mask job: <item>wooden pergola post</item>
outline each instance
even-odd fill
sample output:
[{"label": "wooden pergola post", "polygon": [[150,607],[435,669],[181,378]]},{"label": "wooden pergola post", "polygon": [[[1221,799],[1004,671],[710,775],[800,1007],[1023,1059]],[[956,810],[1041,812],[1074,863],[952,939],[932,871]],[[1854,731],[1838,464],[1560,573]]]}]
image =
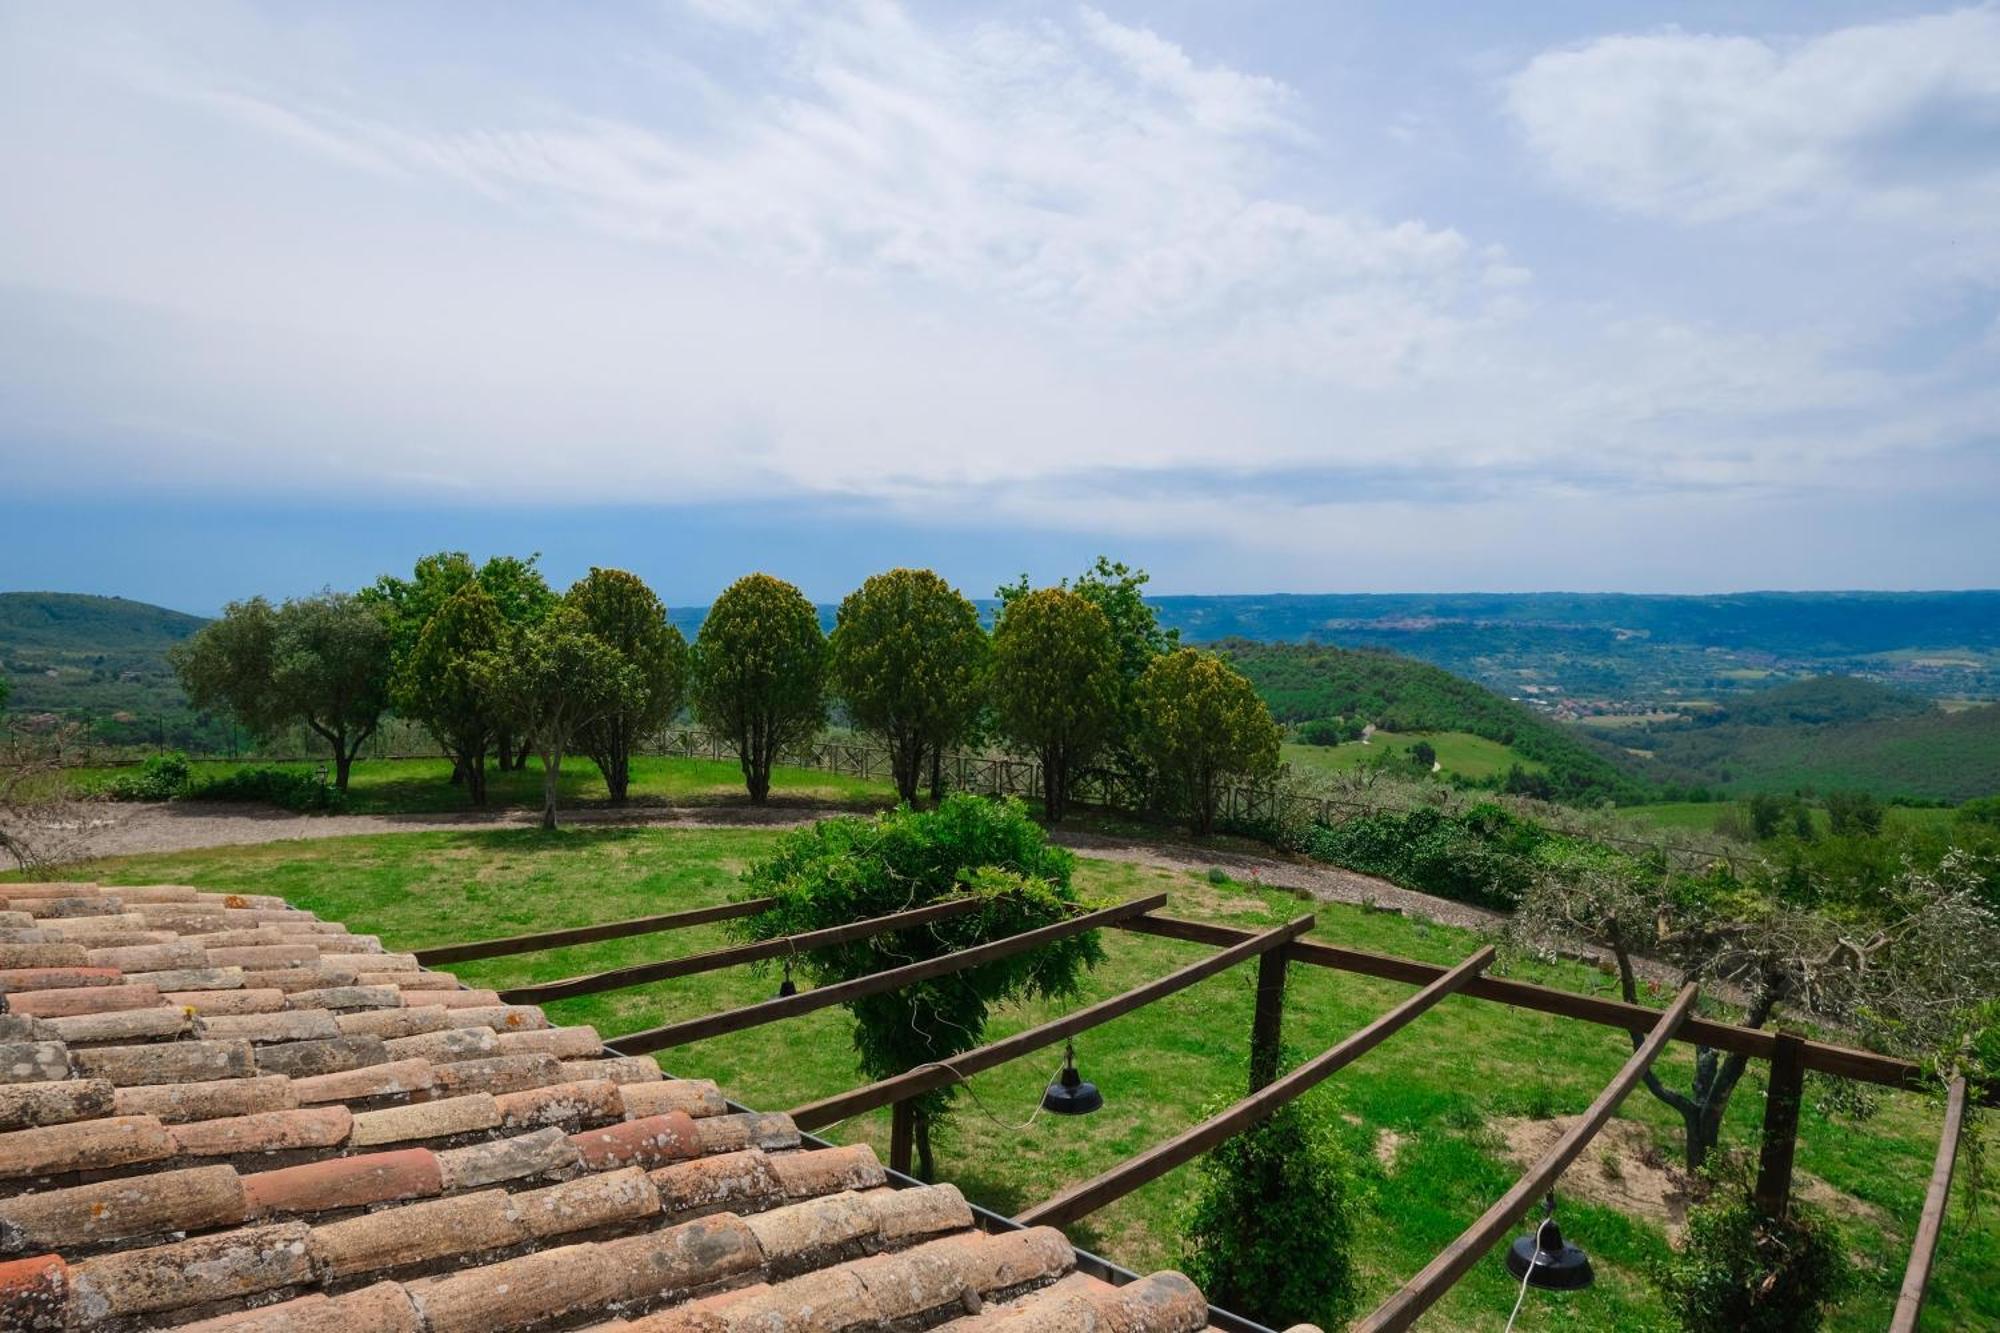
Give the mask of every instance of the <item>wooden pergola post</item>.
[{"label": "wooden pergola post", "polygon": [[1283,1014],[1288,963],[1288,948],[1281,946],[1262,955],[1259,960],[1256,981],[1256,995],[1250,1046],[1249,1091],[1253,1093],[1267,1086],[1277,1078],[1281,1056]]},{"label": "wooden pergola post", "polygon": [[1770,1061],[1759,1164],[1753,1196],[1758,1209],[1769,1218],[1781,1220],[1788,1214],[1805,1068],[1805,1038],[1789,1031],[1776,1032],[1776,1046]]},{"label": "wooden pergola post", "polygon": [[893,1105],[890,1146],[890,1169],[907,1176],[911,1174],[913,1151],[915,1115],[914,1104],[911,1100],[902,1100]]}]

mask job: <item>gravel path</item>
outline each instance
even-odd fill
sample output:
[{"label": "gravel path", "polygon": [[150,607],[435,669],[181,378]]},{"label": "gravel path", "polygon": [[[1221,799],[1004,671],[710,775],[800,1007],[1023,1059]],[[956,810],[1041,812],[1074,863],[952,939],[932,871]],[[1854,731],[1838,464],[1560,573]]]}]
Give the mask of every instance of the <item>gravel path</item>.
[{"label": "gravel path", "polygon": [[[254,804],[132,803],[94,807],[89,843],[93,856],[115,856],[387,833],[532,827],[539,812],[525,809],[474,813],[383,815],[297,815]],[[1501,914],[1402,888],[1378,878],[1329,866],[1183,843],[1139,840],[1057,829],[1052,840],[1090,856],[1164,869],[1203,872],[1218,866],[1236,878],[1297,890],[1323,901],[1384,907],[1443,924],[1479,929],[1495,929],[1504,919]],[[567,824],[694,828],[791,827],[842,811],[811,806],[774,803],[763,808],[682,806],[575,811],[564,815]]]}]

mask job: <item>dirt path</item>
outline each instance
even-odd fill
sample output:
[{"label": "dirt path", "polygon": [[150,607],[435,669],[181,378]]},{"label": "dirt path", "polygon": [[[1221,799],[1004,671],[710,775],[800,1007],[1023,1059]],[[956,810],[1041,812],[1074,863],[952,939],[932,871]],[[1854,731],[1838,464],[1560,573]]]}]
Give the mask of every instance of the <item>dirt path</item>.
[{"label": "dirt path", "polygon": [[[523,809],[481,813],[382,815],[296,815],[257,804],[131,804],[96,807],[88,840],[92,855],[115,856],[389,833],[533,827],[538,812]],[[1401,888],[1384,880],[1338,868],[1185,843],[1145,841],[1058,829],[1053,840],[1090,856],[1166,869],[1202,872],[1219,867],[1236,878],[1301,891],[1319,900],[1392,909],[1439,923],[1476,929],[1494,929],[1505,919],[1498,913]],[[577,811],[564,815],[568,824],[688,828],[791,827],[842,811],[810,806],[774,804],[763,808],[681,806]]]},{"label": "dirt path", "polygon": [[[441,814],[357,815],[297,815],[254,804],[134,803],[93,806],[88,842],[91,855],[105,857],[377,834],[534,827],[539,813],[532,809]],[[1501,913],[1399,887],[1385,880],[1336,867],[1280,857],[1172,841],[1134,839],[1059,828],[1051,839],[1085,855],[1168,870],[1202,872],[1219,867],[1234,878],[1302,892],[1315,900],[1392,910],[1411,918],[1485,932],[1499,931],[1507,919]],[[693,828],[791,827],[850,811],[776,802],[760,809],[740,806],[646,806],[615,810],[579,810],[563,816],[569,825]],[[1646,979],[1674,985],[1677,974],[1649,960],[1638,960],[1638,971]]]}]

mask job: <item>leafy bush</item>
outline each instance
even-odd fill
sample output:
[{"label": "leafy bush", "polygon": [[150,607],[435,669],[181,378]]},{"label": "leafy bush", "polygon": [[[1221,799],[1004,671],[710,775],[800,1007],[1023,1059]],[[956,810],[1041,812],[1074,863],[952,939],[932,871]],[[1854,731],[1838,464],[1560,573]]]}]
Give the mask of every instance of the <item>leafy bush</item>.
[{"label": "leafy bush", "polygon": [[137,770],[118,774],[105,785],[104,791],[111,799],[123,801],[162,801],[174,799],[187,793],[190,782],[190,768],[187,756],[178,750],[150,757]]},{"label": "leafy bush", "polygon": [[1664,1265],[1659,1276],[1669,1306],[1685,1333],[1812,1333],[1820,1328],[1827,1308],[1842,1294],[1851,1279],[1848,1262],[1832,1228],[1817,1212],[1795,1203],[1783,1222],[1763,1216],[1740,1186],[1730,1184],[1690,1211],[1682,1246]]},{"label": "leafy bush", "polygon": [[1534,879],[1536,858],[1553,836],[1546,830],[1495,805],[1484,802],[1457,816],[1427,805],[1404,813],[1380,812],[1334,825],[1314,825],[1298,834],[1299,845],[1292,848],[1316,859],[1382,877],[1419,891],[1502,910],[1512,909]]},{"label": "leafy bush", "polygon": [[206,779],[190,787],[185,793],[188,799],[222,801],[259,802],[298,812],[329,812],[344,808],[343,797],[336,789],[312,773],[275,767],[250,767]]},{"label": "leafy bush", "polygon": [[[754,864],[744,877],[751,895],[773,897],[774,906],[744,923],[744,932],[759,940],[835,926],[919,907],[946,897],[970,897],[978,906],[961,915],[814,950],[794,958],[792,966],[820,986],[964,949],[1061,921],[1084,905],[1070,882],[1075,857],[1053,845],[1018,800],[997,801],[956,793],[927,813],[903,807],[872,819],[836,817],[783,835],[770,856]],[[978,1047],[991,1007],[1024,998],[1074,997],[1084,972],[1105,958],[1096,931],[1089,931],[971,969],[849,1002],[859,1063],[869,1079],[883,1078]],[[932,1173],[930,1131],[957,1091],[949,1086],[912,1099],[921,1174]]]},{"label": "leafy bush", "polygon": [[1303,744],[1325,747],[1337,745],[1348,739],[1348,725],[1341,718],[1319,718],[1304,722],[1298,727],[1297,738]]},{"label": "leafy bush", "polygon": [[1351,1255],[1353,1174],[1350,1156],[1325,1110],[1307,1099],[1286,1103],[1268,1119],[1222,1144],[1199,1162],[1197,1195],[1183,1222],[1183,1269],[1213,1302],[1277,1329],[1308,1321],[1327,1328],[1344,1327],[1357,1299],[1357,1283]]}]

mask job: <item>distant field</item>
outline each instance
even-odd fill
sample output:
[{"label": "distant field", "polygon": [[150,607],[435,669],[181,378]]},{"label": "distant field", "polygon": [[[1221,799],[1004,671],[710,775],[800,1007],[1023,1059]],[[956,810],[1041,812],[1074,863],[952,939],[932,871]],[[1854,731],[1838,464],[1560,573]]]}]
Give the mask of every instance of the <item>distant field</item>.
[{"label": "distant field", "polygon": [[1283,746],[1282,759],[1303,772],[1342,772],[1354,769],[1386,752],[1404,756],[1419,741],[1428,741],[1437,753],[1437,761],[1445,773],[1476,779],[1504,774],[1511,765],[1518,764],[1526,771],[1544,771],[1544,764],[1524,758],[1503,744],[1464,732],[1387,733],[1377,731],[1367,745],[1354,741],[1335,746],[1318,746],[1290,743]]},{"label": "distant field", "polygon": [[[275,893],[403,948],[540,930],[715,903],[739,891],[739,871],[774,844],[771,830],[518,830],[346,838],[114,860],[84,872],[106,882],[172,882]],[[1366,1309],[1413,1273],[1514,1181],[1495,1122],[1579,1112],[1631,1052],[1623,1034],[1457,996],[1309,1095],[1338,1112],[1360,1176],[1355,1252]],[[1245,1046],[1254,1002],[1254,969],[1239,968],[1077,1038],[1080,1064],[1105,1091],[1105,1109],[1083,1121],[1045,1116],[1021,1129],[1060,1053],[1049,1049],[975,1077],[980,1106],[966,1097],[939,1141],[941,1170],[975,1200],[1011,1214],[1166,1138],[1243,1092]],[[1799,1168],[1840,1190],[1842,1241],[1860,1258],[1860,1287],[1827,1322],[1832,1332],[1885,1326],[1936,1145],[1938,1110],[1918,1096],[1895,1094],[1866,1122],[1839,1119],[1810,1097],[1800,1112]],[[1165,889],[1175,914],[1257,929],[1314,910],[1317,940],[1441,962],[1463,958],[1483,941],[1468,933],[1353,907],[1309,903],[1265,887],[1084,857],[1076,881],[1092,897],[1114,900]],[[847,1014],[836,1008],[666,1051],[660,1061],[679,1074],[714,1077],[751,1105],[781,1110],[858,1083]],[[1531,1294],[1522,1329],[1659,1329],[1666,1317],[1646,1272],[1669,1253],[1660,1227],[1625,1212],[1566,1195],[1562,1220],[1598,1268],[1595,1287],[1555,1298]],[[1988,1183],[1980,1213],[1968,1219],[1961,1185],[1926,1312],[1926,1328],[2000,1329],[2000,1199]],[[768,998],[777,979],[769,970],[739,968],[551,1004],[557,1022],[594,1024],[606,1036]],[[1175,1262],[1174,1229],[1195,1177],[1183,1167],[1109,1207],[1072,1232],[1078,1243],[1143,1270]],[[1320,1051],[1411,993],[1404,985],[1294,965],[1285,1016],[1286,1038],[1304,1052]],[[508,986],[717,947],[731,937],[715,925],[456,967],[473,984]],[[1105,931],[1107,958],[1074,1004],[1098,1001],[1205,955],[1183,942]],[[1482,1260],[1423,1322],[1439,1333],[1499,1329],[1519,1287],[1493,1256]],[[1764,1071],[1753,1065],[1728,1112],[1725,1142],[1754,1152]],[[1581,964],[1509,960],[1512,976],[1602,994],[1611,983]],[[1640,1091],[1618,1113],[1672,1157],[1678,1117]],[[995,1039],[1064,1012],[1068,1004],[1038,1001],[996,1012],[988,1036]],[[887,1151],[887,1112],[875,1112],[834,1127],[830,1136]],[[1690,1048],[1677,1045],[1660,1063],[1672,1081],[1690,1077]],[[1596,1148],[1573,1171],[1609,1174]]]},{"label": "distant field", "polygon": [[[1728,818],[1740,827],[1747,819],[1741,801],[1664,803],[1620,808],[1620,818],[1654,829],[1701,832],[1717,831],[1719,822]],[[1889,807],[1885,812],[1884,828],[1891,830],[1948,828],[1954,820],[1957,811],[1949,808]],[[1823,832],[1828,825],[1825,810],[1813,810],[1815,823]]]},{"label": "distant field", "polygon": [[[462,787],[450,785],[451,762],[441,759],[358,760],[352,771],[347,807],[352,813],[436,813],[472,809]],[[705,804],[746,797],[740,769],[734,761],[644,757],[633,760],[631,799],[643,803]],[[780,799],[824,805],[878,806],[894,802],[892,783],[781,766],[773,770],[773,794]],[[532,757],[526,770],[488,773],[489,808],[538,807],[542,800],[542,768]],[[564,801],[573,805],[605,802],[608,794],[596,767],[583,757],[565,760],[561,784]],[[215,778],[254,765],[236,761],[197,761],[190,766],[198,779]],[[78,782],[97,786],[127,769],[76,769]],[[313,762],[269,765],[310,774],[319,768]]]}]

